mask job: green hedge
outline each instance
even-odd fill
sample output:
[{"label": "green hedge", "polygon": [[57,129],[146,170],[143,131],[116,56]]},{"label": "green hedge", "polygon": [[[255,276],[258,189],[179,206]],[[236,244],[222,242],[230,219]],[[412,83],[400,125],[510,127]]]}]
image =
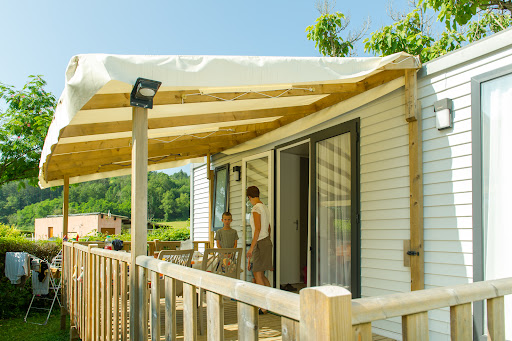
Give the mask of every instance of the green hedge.
[{"label": "green hedge", "polygon": [[[186,240],[190,238],[190,231],[188,227],[177,228],[169,227],[162,227],[155,230],[147,236],[147,240],[150,241],[157,239],[161,241],[182,241]],[[128,233],[125,233],[113,235],[108,236],[108,235],[100,233],[94,232],[94,233],[79,238],[79,241],[103,241],[110,237],[111,240],[118,239],[125,241],[130,241],[132,236]]]},{"label": "green hedge", "polygon": [[23,287],[17,287],[10,282],[5,275],[5,256],[6,252],[26,252],[42,259],[50,260],[58,253],[62,246],[60,239],[54,242],[42,241],[30,241],[25,238],[20,231],[12,227],[0,224],[0,319],[25,315],[32,296],[31,283],[29,279]]}]

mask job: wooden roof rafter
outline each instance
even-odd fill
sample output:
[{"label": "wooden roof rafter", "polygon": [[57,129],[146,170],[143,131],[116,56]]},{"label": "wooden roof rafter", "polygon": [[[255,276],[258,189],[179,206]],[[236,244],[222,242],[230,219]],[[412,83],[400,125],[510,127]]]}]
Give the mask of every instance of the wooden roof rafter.
[{"label": "wooden roof rafter", "polygon": [[[153,169],[165,168],[164,164],[184,164],[172,162],[187,159],[192,159],[229,150],[236,151],[239,145],[254,145],[251,140],[380,86],[405,76],[404,70],[417,69],[416,58],[404,54],[371,72],[358,74],[358,64],[351,79],[325,76],[326,81],[311,82],[265,83],[243,86],[196,87],[188,86],[164,86],[158,91],[148,116],[148,165],[163,165]],[[40,178],[47,184],[65,177],[86,179],[89,175],[93,178],[102,178],[95,173],[108,172],[109,176],[131,163],[131,136],[133,127],[127,82],[117,81],[95,92],[90,98],[58,132],[58,142],[50,145],[51,152],[46,154]]]}]

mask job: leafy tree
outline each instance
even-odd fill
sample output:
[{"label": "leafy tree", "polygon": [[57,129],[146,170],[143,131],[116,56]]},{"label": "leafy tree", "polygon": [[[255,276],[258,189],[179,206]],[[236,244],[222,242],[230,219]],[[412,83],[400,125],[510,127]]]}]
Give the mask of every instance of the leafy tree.
[{"label": "leafy tree", "polygon": [[0,111],[0,185],[16,180],[27,179],[31,185],[37,184],[38,168],[40,156],[45,137],[53,116],[56,100],[54,96],[43,89],[46,83],[41,76],[29,76],[29,80],[20,91],[12,86],[0,83],[0,98],[6,102],[7,108],[4,112]]},{"label": "leafy tree", "polygon": [[347,29],[350,23],[350,17],[340,12],[330,13],[334,7],[334,3],[328,0],[316,2],[316,10],[320,13],[320,17],[316,19],[316,24],[306,27],[307,39],[315,42],[315,46],[323,56],[338,57],[342,57],[349,56],[354,54],[354,43],[360,40],[369,28],[370,22],[369,18],[364,22],[361,28],[354,32],[349,30],[345,38],[341,37],[341,33]]},{"label": "leafy tree", "polygon": [[[472,42],[512,26],[512,21],[510,15],[504,12],[512,10],[512,1],[484,0],[420,0],[417,4],[416,0],[410,0],[413,8],[411,12],[403,15],[391,15],[395,22],[372,33],[370,38],[365,39],[365,51],[383,56],[403,51],[415,55],[419,55],[422,61],[425,62],[462,47],[466,42]],[[348,41],[339,37],[340,28],[343,27],[343,13],[338,13],[320,16],[316,25],[307,27],[308,39],[315,41],[315,45],[323,55],[347,56],[353,47]],[[433,20],[427,15],[427,11],[438,11],[437,18],[445,24],[445,30],[436,36],[432,32]]]},{"label": "leafy tree", "polygon": [[498,12],[505,15],[504,11],[508,11],[512,13],[512,0],[419,0],[419,4],[423,6],[424,9],[431,8],[439,12],[438,15],[438,20],[445,23],[446,27],[449,29],[456,29],[458,25],[464,25],[470,22],[478,12],[494,13],[496,17]]}]

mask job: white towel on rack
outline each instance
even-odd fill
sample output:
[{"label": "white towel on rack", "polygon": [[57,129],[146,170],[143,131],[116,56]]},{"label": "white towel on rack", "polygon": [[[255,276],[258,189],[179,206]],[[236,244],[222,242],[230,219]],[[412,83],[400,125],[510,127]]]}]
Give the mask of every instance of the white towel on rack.
[{"label": "white towel on rack", "polygon": [[32,286],[33,294],[36,295],[47,295],[49,292],[49,283],[50,275],[48,271],[43,281],[41,283],[38,278],[39,273],[35,271],[32,271]]},{"label": "white towel on rack", "polygon": [[25,252],[6,252],[5,267],[5,273],[6,277],[10,280],[12,284],[20,284],[22,276],[28,276],[30,267],[29,260],[29,254]]}]

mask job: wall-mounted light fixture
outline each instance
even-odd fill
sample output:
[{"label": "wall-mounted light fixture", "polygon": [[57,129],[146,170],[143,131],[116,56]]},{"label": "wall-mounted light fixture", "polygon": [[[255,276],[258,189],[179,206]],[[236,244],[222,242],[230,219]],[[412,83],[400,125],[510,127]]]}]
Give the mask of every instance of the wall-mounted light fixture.
[{"label": "wall-mounted light fixture", "polygon": [[236,181],[240,181],[241,179],[241,166],[234,166],[233,168],[233,172],[237,172],[238,174],[238,179],[237,177]]},{"label": "wall-mounted light fixture", "polygon": [[136,81],[131,93],[130,98],[130,105],[133,106],[152,109],[153,107],[153,98],[158,90],[162,82],[141,78],[139,77]]},{"label": "wall-mounted light fixture", "polygon": [[434,102],[434,110],[436,114],[436,126],[438,130],[444,130],[442,129],[452,128],[453,124],[452,115],[452,100],[447,98]]}]

